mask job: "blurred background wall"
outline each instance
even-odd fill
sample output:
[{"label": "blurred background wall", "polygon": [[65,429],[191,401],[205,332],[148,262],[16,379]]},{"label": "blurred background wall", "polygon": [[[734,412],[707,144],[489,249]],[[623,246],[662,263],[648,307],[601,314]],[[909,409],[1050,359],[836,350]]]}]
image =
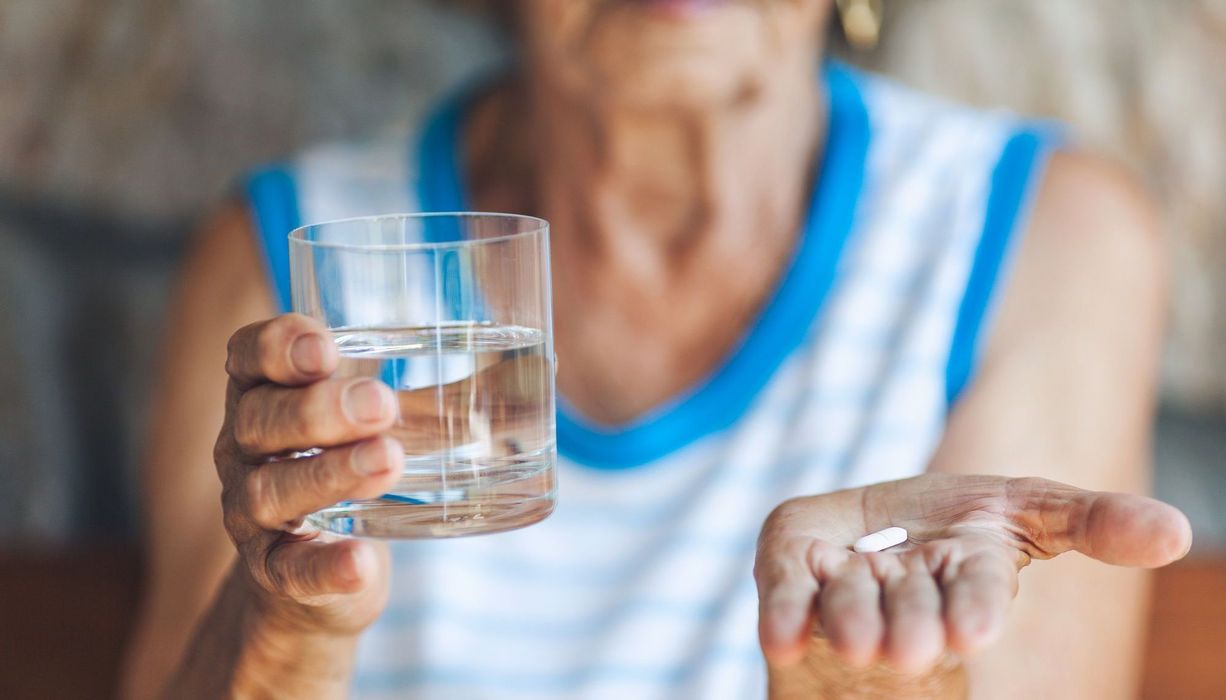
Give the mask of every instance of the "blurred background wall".
[{"label": "blurred background wall", "polygon": [[[4,0],[0,5],[0,534],[0,546],[129,536],[136,532],[136,469],[142,437],[144,403],[156,361],[160,314],[192,224],[248,168],[314,141],[370,133],[418,113],[443,87],[500,58],[497,33],[449,3],[408,0]],[[1130,163],[1146,178],[1163,205],[1173,254],[1173,311],[1158,448],[1159,493],[1188,510],[1204,544],[1226,544],[1226,518],[1216,504],[1226,486],[1226,85],[1226,0],[1099,0],[1027,2],[1012,0],[886,0],[883,42],[869,53],[840,49],[850,60],[956,99],[1061,118],[1074,125],[1081,141]]]},{"label": "blurred background wall", "polygon": [[[369,134],[419,114],[446,86],[498,61],[504,52],[497,32],[457,7],[465,0],[0,0],[0,601],[0,698],[107,697],[132,618],[139,584],[137,470],[165,300],[195,223],[248,168],[317,141]],[[1202,556],[1158,574],[1143,698],[1226,698],[1220,649],[1226,621],[1226,507],[1226,265],[1226,0],[884,0],[885,20],[880,46],[870,52],[851,51],[835,37],[837,52],[848,60],[955,99],[1062,119],[1074,126],[1079,141],[1131,164],[1147,181],[1163,207],[1172,255],[1172,320],[1156,449],[1158,493],[1190,514]]]}]

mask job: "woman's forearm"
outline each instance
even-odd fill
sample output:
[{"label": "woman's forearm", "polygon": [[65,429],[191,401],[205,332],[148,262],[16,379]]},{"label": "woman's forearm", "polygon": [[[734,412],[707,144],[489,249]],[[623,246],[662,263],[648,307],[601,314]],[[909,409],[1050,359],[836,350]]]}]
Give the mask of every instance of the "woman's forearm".
[{"label": "woman's forearm", "polygon": [[826,640],[815,638],[810,644],[803,661],[790,668],[769,670],[769,700],[807,700],[813,698],[822,698],[828,700],[843,700],[877,698],[906,698],[910,700],[963,700],[967,695],[966,675],[960,662],[949,656],[929,672],[921,675],[906,675],[893,670],[883,664],[877,664],[865,669],[853,669],[837,658]]},{"label": "woman's forearm", "polygon": [[162,697],[179,699],[291,697],[306,700],[347,697],[357,637],[303,632],[260,610],[247,577],[237,565],[231,572],[216,599],[198,628],[184,658]]},{"label": "woman's forearm", "polygon": [[1149,572],[1109,567],[1078,557],[1065,557],[1033,565],[1023,572],[1023,581],[1005,634],[998,643],[966,662],[969,684],[974,700],[1017,700],[1040,697],[1050,700],[1074,700],[1082,698],[1137,698],[1144,664],[1150,576]]}]

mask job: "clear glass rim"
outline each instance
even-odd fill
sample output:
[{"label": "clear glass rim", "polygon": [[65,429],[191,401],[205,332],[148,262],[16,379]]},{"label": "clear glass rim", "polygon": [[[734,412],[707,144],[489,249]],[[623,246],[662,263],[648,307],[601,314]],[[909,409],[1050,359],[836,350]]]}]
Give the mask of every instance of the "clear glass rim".
[{"label": "clear glass rim", "polygon": [[[537,235],[548,231],[549,223],[542,218],[526,215],[496,212],[457,211],[389,214],[346,218],[314,223],[293,229],[288,235],[290,245],[301,245],[318,248],[360,251],[402,252],[472,247]],[[483,238],[452,241],[381,244],[324,242],[307,239],[306,234],[309,230],[330,226],[389,220],[416,220],[441,218],[464,219],[516,220],[522,222],[530,222],[532,226],[521,231]]]}]

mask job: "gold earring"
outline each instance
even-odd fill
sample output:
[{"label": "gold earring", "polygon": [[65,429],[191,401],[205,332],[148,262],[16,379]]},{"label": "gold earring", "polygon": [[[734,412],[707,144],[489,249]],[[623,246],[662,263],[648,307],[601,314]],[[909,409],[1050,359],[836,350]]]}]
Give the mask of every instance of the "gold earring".
[{"label": "gold earring", "polygon": [[859,50],[873,49],[879,41],[883,10],[882,0],[837,0],[836,5],[844,35],[852,47]]}]

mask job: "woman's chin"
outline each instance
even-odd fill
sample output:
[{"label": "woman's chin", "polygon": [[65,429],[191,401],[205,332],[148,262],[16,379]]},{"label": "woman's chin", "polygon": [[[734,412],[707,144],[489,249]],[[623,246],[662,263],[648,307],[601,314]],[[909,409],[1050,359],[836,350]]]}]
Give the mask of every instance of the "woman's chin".
[{"label": "woman's chin", "polygon": [[739,0],[617,0],[621,6],[597,22],[581,51],[579,64],[587,66],[594,84],[604,98],[649,107],[703,106],[725,102],[743,95],[745,83],[774,63],[773,33],[758,10]]},{"label": "woman's chin", "polygon": [[696,61],[689,64],[657,66],[653,69],[641,71],[624,71],[614,75],[606,75],[599,85],[599,99],[611,104],[646,112],[657,111],[702,111],[740,103],[757,83],[751,71],[736,70],[726,66],[706,64]]}]

